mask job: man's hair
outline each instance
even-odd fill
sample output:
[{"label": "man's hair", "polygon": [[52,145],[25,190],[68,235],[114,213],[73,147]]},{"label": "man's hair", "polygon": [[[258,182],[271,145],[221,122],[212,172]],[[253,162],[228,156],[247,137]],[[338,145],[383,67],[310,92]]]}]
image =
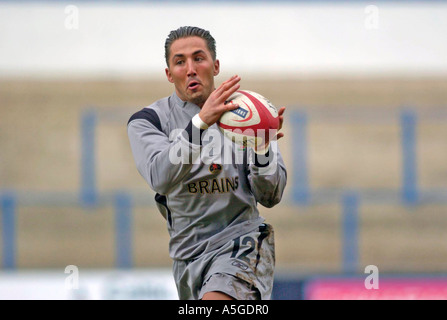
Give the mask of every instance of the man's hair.
[{"label": "man's hair", "polygon": [[204,39],[211,54],[214,61],[216,60],[216,44],[215,40],[211,35],[209,31],[202,29],[198,27],[188,26],[183,26],[171,31],[166,39],[165,44],[165,58],[168,68],[169,66],[169,62],[170,50],[173,42],[178,39],[196,36]]}]

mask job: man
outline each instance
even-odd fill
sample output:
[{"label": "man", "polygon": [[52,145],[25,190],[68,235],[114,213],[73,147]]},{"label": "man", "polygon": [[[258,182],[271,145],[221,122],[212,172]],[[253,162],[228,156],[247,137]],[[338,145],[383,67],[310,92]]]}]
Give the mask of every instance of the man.
[{"label": "man", "polygon": [[[166,220],[170,238],[169,249],[173,264],[174,276],[180,299],[270,299],[273,284],[274,258],[273,229],[258,215],[257,202],[270,208],[280,202],[286,183],[286,168],[277,147],[277,141],[267,141],[254,152],[235,145],[221,134],[217,128],[216,122],[224,112],[238,108],[238,105],[224,103],[239,88],[240,76],[233,76],[215,89],[214,79],[220,72],[220,62],[216,58],[215,41],[208,31],[195,27],[181,27],[170,33],[165,43],[166,73],[168,81],[174,84],[175,90],[171,96],[160,100],[134,114],[128,122],[128,134],[135,161],[139,172],[156,193],[155,199],[159,210]],[[203,152],[214,140],[206,137],[209,132],[223,144],[218,144],[220,153],[229,152],[233,161],[223,161],[219,154]],[[243,153],[243,161],[234,161],[238,153]],[[284,107],[279,110],[281,126],[283,119]],[[282,137],[283,133],[278,133],[276,138]]]}]

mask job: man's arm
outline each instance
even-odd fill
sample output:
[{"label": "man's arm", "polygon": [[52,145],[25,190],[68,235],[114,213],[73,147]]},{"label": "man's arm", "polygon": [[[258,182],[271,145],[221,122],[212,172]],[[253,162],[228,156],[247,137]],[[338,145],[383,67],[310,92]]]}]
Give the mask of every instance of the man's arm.
[{"label": "man's arm", "polygon": [[277,140],[283,137],[283,133],[279,131],[283,127],[285,107],[281,107],[278,111],[279,121],[279,126],[278,131],[271,141],[268,138],[266,144],[262,146],[264,148],[254,148],[257,150],[251,150],[249,162],[249,171],[250,173],[248,177],[256,200],[264,206],[269,208],[272,207],[280,202],[287,182],[287,172],[284,162],[280,153]]},{"label": "man's arm", "polygon": [[279,150],[277,141],[271,141],[267,154],[257,154],[254,152],[249,153],[249,173],[248,178],[252,191],[254,194],[257,201],[264,206],[270,208],[274,206],[280,202],[287,182],[287,173],[285,165]]},{"label": "man's arm", "polygon": [[185,176],[190,171],[191,167],[200,155],[201,143],[201,135],[203,131],[196,128],[190,122],[186,128],[172,133],[170,138],[161,130],[161,126],[157,120],[158,117],[153,110],[146,108],[133,116],[129,122],[127,130],[131,148],[138,171],[143,177],[154,191],[163,195],[168,193],[171,188],[179,183]]}]

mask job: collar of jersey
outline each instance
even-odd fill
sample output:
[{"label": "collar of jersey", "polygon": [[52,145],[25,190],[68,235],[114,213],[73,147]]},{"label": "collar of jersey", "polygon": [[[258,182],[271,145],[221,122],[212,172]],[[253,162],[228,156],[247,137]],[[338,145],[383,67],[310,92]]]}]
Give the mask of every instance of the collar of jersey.
[{"label": "collar of jersey", "polygon": [[189,115],[190,113],[192,117],[193,116],[198,113],[199,110],[200,112],[200,107],[193,103],[186,101],[181,100],[178,96],[174,90],[172,97],[172,98],[175,104],[179,106],[185,110]]},{"label": "collar of jersey", "polygon": [[175,103],[176,104],[181,107],[185,107],[188,102],[181,100],[178,96],[174,90],[174,93],[172,94],[172,98]]}]

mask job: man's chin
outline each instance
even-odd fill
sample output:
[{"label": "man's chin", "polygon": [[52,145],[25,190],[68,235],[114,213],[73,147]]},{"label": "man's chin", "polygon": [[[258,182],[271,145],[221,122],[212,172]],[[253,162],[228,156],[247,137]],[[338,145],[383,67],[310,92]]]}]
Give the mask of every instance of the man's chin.
[{"label": "man's chin", "polygon": [[195,104],[200,107],[202,107],[206,101],[207,100],[202,97],[197,97],[199,98],[193,99],[189,102],[191,102]]},{"label": "man's chin", "polygon": [[205,102],[207,98],[201,93],[197,93],[188,96],[188,101],[197,105],[200,107],[202,107]]}]

